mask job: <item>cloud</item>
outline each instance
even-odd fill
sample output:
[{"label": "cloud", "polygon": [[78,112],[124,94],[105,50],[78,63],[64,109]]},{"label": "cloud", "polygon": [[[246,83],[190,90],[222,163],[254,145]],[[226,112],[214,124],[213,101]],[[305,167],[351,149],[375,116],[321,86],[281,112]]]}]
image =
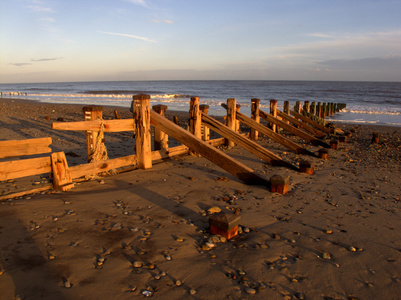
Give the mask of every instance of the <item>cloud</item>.
[{"label": "cloud", "polygon": [[7,65],[11,65],[19,67],[28,65],[32,65],[32,63],[10,63]]},{"label": "cloud", "polygon": [[148,6],[145,0],[125,0],[125,1],[138,5],[146,7],[148,7]]},{"label": "cloud", "polygon": [[331,36],[327,34],[321,33],[311,33],[306,35],[308,36],[320,38],[330,38]]},{"label": "cloud", "polygon": [[150,38],[142,37],[138,36],[129,34],[119,33],[108,32],[98,31],[101,33],[105,34],[121,36],[137,39],[142,40],[153,43],[157,43],[157,41],[149,39]]},{"label": "cloud", "polygon": [[63,57],[52,57],[54,58],[49,58],[35,59],[31,59],[32,62],[36,62],[51,61],[63,59]]},{"label": "cloud", "polygon": [[174,21],[163,19],[165,20],[154,19],[150,20],[155,23],[159,23],[163,22],[168,24],[172,24],[173,22]]},{"label": "cloud", "polygon": [[360,69],[358,70],[367,69],[401,69],[401,56],[391,56],[389,57],[371,57],[356,59],[336,59],[317,62],[317,63],[328,67],[332,69]]}]

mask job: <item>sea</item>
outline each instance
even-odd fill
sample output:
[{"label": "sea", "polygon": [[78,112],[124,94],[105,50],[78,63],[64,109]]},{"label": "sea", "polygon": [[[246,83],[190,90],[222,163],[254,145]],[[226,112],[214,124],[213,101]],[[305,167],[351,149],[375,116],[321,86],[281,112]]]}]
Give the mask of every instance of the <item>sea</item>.
[{"label": "sea", "polygon": [[224,115],[227,111],[220,105],[230,98],[236,98],[237,104],[241,104],[241,112],[250,116],[251,98],[259,98],[262,110],[269,111],[269,100],[274,99],[278,101],[278,108],[282,109],[284,101],[289,101],[292,108],[297,101],[344,103],[347,107],[327,120],[334,122],[342,122],[360,124],[368,124],[401,126],[401,82],[361,82],[339,81],[275,81],[253,80],[213,80],[209,81],[188,80],[184,81],[122,81],[35,83],[0,84],[1,98],[33,100],[50,103],[130,107],[133,95],[141,93],[149,94],[151,98],[151,105],[160,104],[167,105],[169,110],[188,111],[190,97],[197,96],[200,100],[200,104],[209,104],[209,115]]}]

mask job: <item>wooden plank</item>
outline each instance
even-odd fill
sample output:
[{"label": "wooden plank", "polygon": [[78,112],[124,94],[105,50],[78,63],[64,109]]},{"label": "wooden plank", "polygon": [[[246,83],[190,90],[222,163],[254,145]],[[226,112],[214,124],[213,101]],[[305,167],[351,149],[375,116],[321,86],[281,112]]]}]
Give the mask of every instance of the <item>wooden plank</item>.
[{"label": "wooden plank", "polygon": [[0,201],[4,201],[5,200],[14,198],[19,197],[25,196],[26,195],[38,193],[44,191],[53,189],[53,185],[50,183],[42,187],[29,190],[27,190],[20,192],[12,193],[5,195],[0,196]]},{"label": "wooden plank", "polygon": [[0,141],[0,158],[16,157],[18,156],[33,155],[46,153],[50,153],[52,151],[50,147],[52,140],[49,136],[45,138],[38,138],[32,139],[16,140]]},{"label": "wooden plank", "polygon": [[305,123],[300,121],[295,118],[288,115],[278,110],[277,111],[277,115],[293,124],[298,126],[302,128],[312,134],[319,138],[325,137],[326,135],[326,134],[310,126]]},{"label": "wooden plank", "polygon": [[321,146],[325,148],[330,148],[330,145],[301,130],[294,127],[284,122],[273,117],[261,110],[260,111],[260,116],[270,122],[273,122],[284,129],[294,134],[316,146]]},{"label": "wooden plank", "polygon": [[211,117],[206,115],[202,115],[202,121],[206,124],[213,130],[242,147],[271,165],[282,166],[288,167],[295,170],[298,170],[298,168],[287,162],[286,162],[276,155],[255,142],[237,133],[233,130],[222,124],[216,120]]},{"label": "wooden plank", "polygon": [[21,160],[17,160],[4,162],[0,162],[0,181],[24,177],[41,174],[47,173],[51,173],[51,162],[50,157],[42,157],[40,158],[34,158]]},{"label": "wooden plank", "polygon": [[[320,124],[319,123],[314,121],[307,117],[294,111],[290,111],[291,115],[292,115],[297,118],[300,119],[305,122],[308,123],[313,126],[327,133],[328,134],[332,133],[331,132],[330,128],[325,127],[324,125]],[[318,109],[320,113],[320,108],[318,108]]]},{"label": "wooden plank", "polygon": [[152,111],[151,112],[151,123],[153,126],[158,127],[170,136],[206,158],[223,169],[245,182],[249,184],[267,184],[267,181],[254,173],[253,170],[232,158],[223,152],[215,148],[206,142],[193,135],[187,131]]},{"label": "wooden plank", "polygon": [[99,131],[102,121],[104,125],[104,132],[115,132],[130,131],[134,131],[134,119],[119,119],[117,120],[101,120],[89,121],[67,122],[60,122],[52,123],[52,129],[58,130],[77,131]]},{"label": "wooden plank", "polygon": [[[259,113],[260,105],[260,99],[254,98],[252,98],[251,101],[251,116],[252,120],[256,122],[256,123],[260,123],[260,117]],[[256,128],[252,127],[251,128],[250,135],[250,139],[255,141],[258,140],[259,136],[259,132],[254,129]]]},{"label": "wooden plank", "polygon": [[103,172],[107,172],[119,168],[129,166],[137,166],[137,159],[136,155],[130,155],[128,156],[102,161],[69,167],[70,172],[72,180],[82,177],[87,176],[92,176]]},{"label": "wooden plank", "polygon": [[294,152],[300,154],[305,154],[313,156],[317,156],[315,154],[304,148],[298,144],[290,140],[279,134],[274,132],[270,129],[259,123],[255,121],[241,113],[237,113],[237,119],[241,122],[263,134],[275,141]]}]

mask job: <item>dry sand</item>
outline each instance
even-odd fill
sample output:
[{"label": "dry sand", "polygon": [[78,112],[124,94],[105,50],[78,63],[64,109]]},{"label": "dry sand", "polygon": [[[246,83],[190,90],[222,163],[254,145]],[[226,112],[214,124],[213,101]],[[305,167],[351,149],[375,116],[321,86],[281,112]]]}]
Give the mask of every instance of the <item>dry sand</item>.
[{"label": "dry sand", "polygon": [[[259,159],[238,147],[223,150],[268,179],[274,174],[290,175],[290,192],[284,196],[269,192],[265,186],[248,186],[205,159],[188,156],[179,157],[154,165],[151,170],[136,170],[81,183],[69,191],[29,196],[0,203],[0,299],[122,299],[143,298],[146,291],[157,299],[400,299],[401,289],[401,178],[400,174],[401,148],[401,127],[360,126],[345,143],[341,143],[339,151],[331,150],[329,161],[291,153],[268,139],[261,139],[260,144],[294,164],[306,158],[315,164],[315,175],[305,175],[283,168],[266,165]],[[50,124],[61,117],[66,121],[83,120],[82,108],[77,106],[45,104],[28,101],[0,99],[0,140],[19,139],[52,136],[54,151],[66,151],[69,165],[86,163],[85,134],[51,130]],[[231,241],[220,241],[208,233],[208,209],[213,207],[240,212],[242,233]],[[110,158],[133,154],[132,133],[106,134],[106,144]],[[18,179],[11,183],[0,183],[0,191],[4,193],[22,188]],[[380,143],[371,145],[372,132],[379,132]],[[104,110],[104,118],[113,118],[113,107]],[[130,118],[128,109],[118,108],[121,117]],[[209,239],[216,245],[210,251],[203,247]],[[350,130],[356,125],[345,125],[338,126]],[[318,148],[306,145],[309,150],[317,152]],[[186,114],[181,114],[181,121],[185,122]],[[295,141],[302,142],[293,136],[287,135]],[[143,267],[133,267],[135,262]]]}]

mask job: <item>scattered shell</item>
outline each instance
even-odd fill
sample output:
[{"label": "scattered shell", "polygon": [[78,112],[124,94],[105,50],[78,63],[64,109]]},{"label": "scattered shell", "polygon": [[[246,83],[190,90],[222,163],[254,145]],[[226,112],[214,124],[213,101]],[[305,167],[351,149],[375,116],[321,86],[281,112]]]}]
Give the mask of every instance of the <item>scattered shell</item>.
[{"label": "scattered shell", "polygon": [[217,213],[221,212],[221,209],[219,207],[215,206],[216,207],[212,207],[207,210],[208,213],[211,214]]}]

